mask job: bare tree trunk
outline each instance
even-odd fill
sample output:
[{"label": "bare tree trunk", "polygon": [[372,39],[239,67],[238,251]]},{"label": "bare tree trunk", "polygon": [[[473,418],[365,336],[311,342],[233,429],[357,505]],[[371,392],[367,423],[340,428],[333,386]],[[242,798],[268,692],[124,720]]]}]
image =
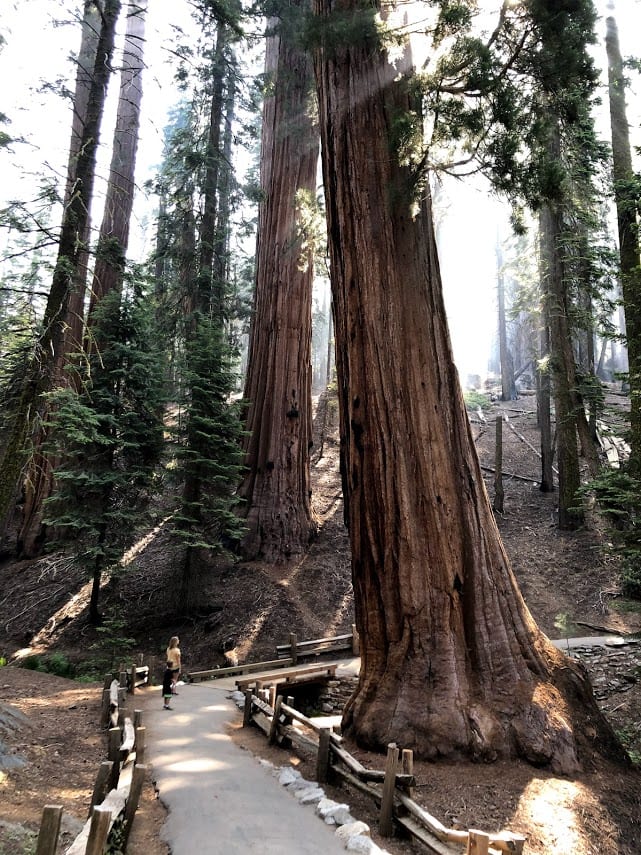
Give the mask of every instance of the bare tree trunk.
[{"label": "bare tree trunk", "polygon": [[[85,0],[81,44],[78,60],[74,100],[67,183],[64,204],[68,204],[71,198],[75,181],[76,166],[80,152],[84,129],[99,36],[101,16],[105,0]],[[79,352],[82,348],[85,309],[84,305],[89,257],[90,217],[88,213],[76,277],[69,301],[68,324],[65,334],[65,353]]]},{"label": "bare tree trunk", "polygon": [[507,341],[507,335],[505,305],[505,285],[502,267],[502,255],[500,246],[497,239],[496,251],[497,265],[498,315],[499,345],[501,377],[502,400],[507,401],[515,399],[516,393],[513,364]]},{"label": "bare tree trunk", "polygon": [[630,465],[637,474],[641,468],[641,274],[636,192],[634,172],[632,166],[631,150],[625,100],[625,79],[615,17],[607,17],[606,45],[608,60],[608,85],[612,141],[615,198],[617,214],[621,275],[628,354],[631,409],[631,423],[630,440],[631,450]]},{"label": "bare tree trunk", "polygon": [[[116,126],[112,147],[112,157],[103,220],[100,231],[91,295],[88,322],[100,299],[109,291],[121,288],[133,201],[135,165],[138,136],[144,39],[144,22],[147,0],[138,0],[129,4]],[[42,452],[42,445],[46,442],[47,430],[46,425],[40,431],[34,446],[33,460],[27,475],[22,523],[18,539],[20,554],[30,557],[38,553],[44,540],[45,533],[42,525],[43,505],[53,489],[53,470],[56,464],[50,455]],[[84,228],[86,237],[80,250],[78,264],[69,303],[85,291],[89,214]],[[70,352],[69,348],[78,348],[78,339],[71,339],[69,326],[65,331],[65,344],[59,371]],[[83,23],[83,30],[92,26],[92,21]],[[82,331],[79,324],[74,335]],[[72,139],[72,150],[78,144]]]},{"label": "bare tree trunk", "polygon": [[127,11],[127,20],[116,122],[112,146],[112,155],[103,218],[99,235],[90,300],[89,319],[102,298],[112,291],[121,289],[129,238],[130,223],[135,191],[135,172],[138,143],[142,94],[142,73],[144,65],[145,25],[147,0],[130,0]]},{"label": "bare tree trunk", "polygon": [[[393,741],[426,757],[465,755],[488,759],[517,755],[568,773],[578,767],[577,744],[589,721],[613,747],[617,743],[597,708],[584,672],[555,649],[537,628],[520,595],[494,521],[475,450],[459,384],[447,328],[429,198],[407,164],[399,164],[392,134],[400,118],[420,112],[404,67],[390,64],[375,35],[377,8],[349,3],[340,10],[355,13],[368,36],[343,43],[333,39],[317,50],[316,62],[336,332],[337,369],[345,478],[348,495],[356,619],[362,655],[359,683],[342,719],[346,733],[368,747],[382,748]],[[332,10],[332,0],[316,0],[322,25]]]},{"label": "bare tree trunk", "polygon": [[70,201],[65,208],[58,246],[58,254],[40,333],[23,380],[20,385],[21,391],[13,414],[9,437],[0,464],[0,521],[6,520],[24,464],[24,449],[32,427],[37,420],[43,406],[42,394],[53,389],[57,381],[65,345],[65,333],[70,301],[84,249],[83,237],[86,233],[88,214],[93,193],[96,154],[108,82],[110,74],[116,23],[120,9],[120,0],[105,0],[82,140],[77,161],[75,178]]},{"label": "bare tree trunk", "polygon": [[285,31],[268,39],[265,71],[273,78],[274,91],[264,104],[261,167],[261,185],[264,196],[259,212],[256,287],[245,395],[248,405],[246,421],[248,436],[245,446],[247,473],[239,492],[244,501],[248,532],[241,546],[247,558],[261,557],[269,561],[285,560],[305,550],[317,529],[311,510],[310,453],[312,430],[311,384],[311,321],[313,270],[312,238],[305,230],[304,207],[315,199],[318,152],[318,128],[311,116],[312,65],[306,54],[294,46],[292,36]]},{"label": "bare tree trunk", "polygon": [[540,334],[540,355],[536,371],[537,395],[537,418],[540,431],[541,461],[541,472],[540,491],[545,492],[554,492],[553,449],[550,408],[551,404],[551,391],[549,362],[550,350],[550,341],[547,302],[543,293],[542,298],[542,314]]}]

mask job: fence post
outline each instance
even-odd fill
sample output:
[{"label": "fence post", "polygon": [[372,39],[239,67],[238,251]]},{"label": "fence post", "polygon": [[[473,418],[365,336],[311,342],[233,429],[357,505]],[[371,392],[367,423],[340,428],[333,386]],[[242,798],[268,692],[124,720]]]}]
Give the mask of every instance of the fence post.
[{"label": "fence post", "polygon": [[360,655],[360,641],[357,629],[355,624],[352,624],[352,653],[355,657]]},{"label": "fence post", "polygon": [[[410,749],[404,749],[403,748],[401,758],[403,774],[413,775],[414,771],[413,756],[413,751]],[[409,798],[414,799],[415,788],[410,786],[407,789],[407,794]]]},{"label": "fence post", "polygon": [[297,635],[293,633],[290,633],[289,638],[290,645],[291,649],[291,656],[293,664],[296,665],[297,663],[298,652],[297,649]]},{"label": "fence post", "polygon": [[137,672],[135,663],[131,665],[130,672],[130,681],[131,679],[130,688],[130,694],[134,695],[136,692],[136,686]]},{"label": "fence post", "polygon": [[108,742],[108,759],[113,762],[110,779],[110,789],[116,789],[118,785],[120,770],[120,756],[121,734],[120,727],[111,728],[108,732],[109,741]]},{"label": "fence post", "polygon": [[469,829],[468,836],[467,855],[488,855],[489,849],[489,835],[481,831]]},{"label": "fence post", "polygon": [[92,812],[90,829],[87,844],[85,851],[85,855],[102,855],[109,833],[111,821],[111,811],[100,806],[95,806]]},{"label": "fence post", "polygon": [[142,727],[143,722],[143,710],[139,709],[135,709],[134,712],[134,720],[133,718],[134,728]]},{"label": "fence post", "polygon": [[388,745],[387,757],[383,787],[379,823],[379,832],[382,837],[389,837],[392,833],[392,826],[393,806],[396,776],[399,754],[399,750],[396,744],[392,743]]},{"label": "fence post", "polygon": [[133,770],[129,793],[126,804],[124,815],[124,840],[123,851],[126,851],[126,847],[139,801],[146,773],[146,765],[136,765]]},{"label": "fence post", "polygon": [[146,726],[139,726],[135,728],[135,747],[136,757],[135,764],[139,765],[144,763],[144,758],[146,746]]},{"label": "fence post", "polygon": [[283,696],[278,695],[273,704],[273,715],[270,727],[270,730],[268,738],[268,744],[272,745],[276,742],[278,734],[280,711],[283,700]]},{"label": "fence post", "polygon": [[317,768],[316,779],[318,783],[327,783],[329,775],[330,753],[330,728],[322,727],[319,732],[319,743],[317,759]]},{"label": "fence post", "polygon": [[59,805],[45,805],[43,812],[37,842],[36,855],[55,855],[57,848],[58,838],[60,829],[63,807]]},{"label": "fence post", "polygon": [[252,709],[252,701],[253,693],[251,689],[245,690],[245,702],[243,712],[243,727],[248,727],[251,721]]},{"label": "fence post", "polygon": [[268,702],[270,707],[275,708],[277,686],[270,686],[268,690],[268,698],[269,698]]},{"label": "fence post", "polygon": [[114,763],[111,761],[103,761],[100,765],[98,771],[92,794],[89,813],[91,814],[93,807],[101,803],[104,799],[106,793],[107,783],[111,776]]}]

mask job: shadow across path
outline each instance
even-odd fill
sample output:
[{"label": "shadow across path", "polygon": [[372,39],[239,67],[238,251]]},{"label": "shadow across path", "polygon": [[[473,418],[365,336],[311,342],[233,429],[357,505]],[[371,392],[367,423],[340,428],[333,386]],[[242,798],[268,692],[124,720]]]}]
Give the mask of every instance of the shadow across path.
[{"label": "shadow across path", "polygon": [[161,833],[174,855],[192,855],[196,853],[239,853],[256,852],[262,855],[319,855],[344,855],[344,846],[334,835],[332,827],[325,825],[311,807],[301,805],[253,755],[237,747],[227,733],[227,723],[237,719],[239,711],[227,696],[234,687],[234,681],[228,679],[212,682],[180,686],[180,695],[172,700],[172,711],[164,711],[159,689],[149,690],[143,704],[147,734],[147,760],[151,763],[160,798],[170,813]]}]

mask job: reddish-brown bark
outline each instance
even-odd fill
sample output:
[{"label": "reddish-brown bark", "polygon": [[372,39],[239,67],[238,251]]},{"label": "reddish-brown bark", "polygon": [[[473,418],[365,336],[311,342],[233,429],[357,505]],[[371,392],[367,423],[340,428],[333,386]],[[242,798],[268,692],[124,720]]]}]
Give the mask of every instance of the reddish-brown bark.
[{"label": "reddish-brown bark", "polygon": [[261,168],[261,185],[264,195],[259,212],[256,288],[245,396],[247,403],[246,477],[239,492],[244,500],[248,532],[243,543],[244,556],[279,561],[304,551],[316,531],[310,500],[309,456],[311,443],[311,322],[313,263],[312,243],[304,225],[304,193],[315,197],[318,154],[318,130],[311,114],[312,67],[308,58],[285,34],[268,38],[266,71],[273,79],[274,91],[264,104]]},{"label": "reddish-brown bark", "polygon": [[[520,594],[496,528],[477,459],[455,369],[446,322],[429,199],[408,165],[400,163],[391,138],[397,122],[417,110],[404,69],[390,64],[375,35],[374,8],[345,3],[340,10],[359,15],[363,29],[370,23],[370,37],[337,46],[335,41],[317,50],[316,61],[334,308],[343,461],[348,503],[357,628],[361,635],[362,664],[359,685],[344,714],[344,729],[365,746],[380,747],[392,742],[429,757],[465,755],[488,760],[516,755],[570,773],[579,763],[578,728],[616,745],[594,702],[589,684],[577,667],[556,650],[536,626]],[[317,0],[317,14],[328,17],[335,7],[331,0]]]}]

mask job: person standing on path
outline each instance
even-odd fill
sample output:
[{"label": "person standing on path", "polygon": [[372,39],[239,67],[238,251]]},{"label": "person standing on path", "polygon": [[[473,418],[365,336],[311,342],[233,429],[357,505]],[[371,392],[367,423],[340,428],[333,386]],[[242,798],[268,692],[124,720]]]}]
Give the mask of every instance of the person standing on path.
[{"label": "person standing on path", "polygon": [[181,653],[179,645],[179,638],[173,635],[170,640],[166,652],[167,667],[172,671],[171,694],[178,694],[176,690],[176,686],[181,670]]},{"label": "person standing on path", "polygon": [[163,709],[168,710],[174,709],[170,705],[170,701],[172,696],[173,674],[172,670],[167,662],[165,668],[163,675],[163,684],[162,688],[163,702]]}]

